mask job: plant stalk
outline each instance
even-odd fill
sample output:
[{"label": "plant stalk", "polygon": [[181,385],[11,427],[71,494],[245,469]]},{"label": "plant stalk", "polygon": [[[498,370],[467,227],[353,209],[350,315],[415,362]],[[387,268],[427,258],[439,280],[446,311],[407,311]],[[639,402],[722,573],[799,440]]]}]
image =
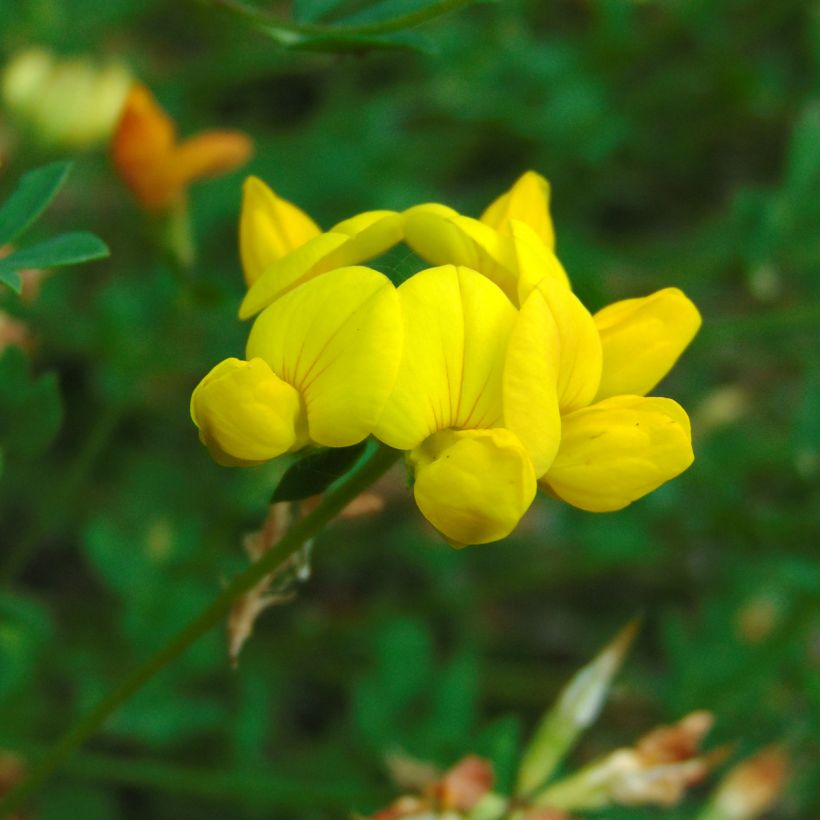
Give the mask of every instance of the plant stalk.
[{"label": "plant stalk", "polygon": [[168,643],[135,669],[92,710],[65,733],[33,769],[28,777],[0,801],[0,818],[6,818],[68,759],[90,737],[97,731],[114,712],[161,670],[179,656],[199,638],[224,619],[237,598],[286,560],[341,512],[345,506],[371,485],[398,460],[400,452],[380,446],[374,453],[326,493],[314,510],[294,524],[276,545],[259,560],[241,573],[197,616],[178,632]]}]

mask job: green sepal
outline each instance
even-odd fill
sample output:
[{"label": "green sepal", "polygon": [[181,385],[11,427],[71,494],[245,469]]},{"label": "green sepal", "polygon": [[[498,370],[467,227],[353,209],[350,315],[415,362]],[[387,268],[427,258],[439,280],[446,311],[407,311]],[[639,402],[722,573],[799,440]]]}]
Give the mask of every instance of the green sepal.
[{"label": "green sepal", "polygon": [[322,493],[332,484],[354,466],[366,449],[366,441],[352,446],[341,448],[325,448],[312,451],[289,467],[278,484],[271,499],[271,503],[297,501]]}]

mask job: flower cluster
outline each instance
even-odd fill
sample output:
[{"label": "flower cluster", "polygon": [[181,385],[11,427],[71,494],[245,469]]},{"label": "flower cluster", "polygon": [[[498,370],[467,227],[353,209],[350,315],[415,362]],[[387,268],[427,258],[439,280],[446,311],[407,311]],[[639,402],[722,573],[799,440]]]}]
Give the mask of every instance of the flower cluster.
[{"label": "flower cluster", "polygon": [[[670,369],[697,332],[701,320],[697,309],[681,291],[669,287],[646,297],[617,302],[592,315],[577,298],[555,253],[547,180],[528,171],[476,220],[440,204],[423,204],[403,212],[373,211],[360,214],[323,232],[305,212],[275,194],[256,178],[246,180],[240,227],[240,251],[248,290],[240,308],[240,318],[254,318],[244,360],[230,358],[217,365],[195,389],[190,408],[201,438],[219,464],[253,465],[308,446],[345,447],[372,435],[386,445],[406,452],[417,506],[432,525],[454,546],[491,542],[509,535],[534,500],[538,487],[586,511],[620,510],[685,470],[693,460],[689,419],[672,399],[646,396]],[[431,265],[395,287],[386,276],[362,264],[402,241]]]}]

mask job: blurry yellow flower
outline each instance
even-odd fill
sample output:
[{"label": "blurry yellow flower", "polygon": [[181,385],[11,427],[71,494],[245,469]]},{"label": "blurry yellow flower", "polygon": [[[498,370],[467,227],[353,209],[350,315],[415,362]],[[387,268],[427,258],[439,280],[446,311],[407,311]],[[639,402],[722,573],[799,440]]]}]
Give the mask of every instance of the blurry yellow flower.
[{"label": "blurry yellow flower", "polygon": [[517,311],[497,286],[479,274],[465,267],[445,266],[418,273],[398,288],[405,342],[396,384],[375,432],[387,445],[407,451],[415,473],[414,494],[421,512],[454,546],[483,543],[503,538],[513,530],[534,499],[537,478],[549,468],[558,446],[560,431],[556,386],[556,330],[542,304],[535,298],[524,311]]},{"label": "blurry yellow flower", "polygon": [[373,211],[360,214],[337,224],[325,233],[298,207],[276,195],[259,178],[251,177],[245,182],[240,227],[240,250],[244,273],[249,290],[240,308],[240,318],[249,318],[292,288],[322,273],[338,268],[357,264],[377,256],[401,240],[403,236],[403,216],[393,211]]},{"label": "blurry yellow flower", "polygon": [[38,139],[50,144],[75,150],[90,148],[105,141],[113,131],[132,81],[129,71],[122,64],[97,65],[90,57],[59,58],[42,48],[29,48],[16,54],[2,73],[2,97],[8,110],[33,130]]},{"label": "blurry yellow flower", "polygon": [[401,353],[402,327],[396,290],[385,276],[365,267],[348,267],[317,277],[285,294],[256,318],[246,348],[247,361],[229,359],[216,366],[200,383],[191,397],[191,415],[200,432],[200,437],[219,464],[245,465],[263,462],[311,443],[332,448],[356,444],[372,433],[393,385]]},{"label": "blurry yellow flower", "polygon": [[189,185],[200,178],[223,174],[245,164],[252,151],[252,144],[249,138],[241,132],[216,130],[203,132],[180,142],[172,119],[165,113],[145,86],[136,83],[130,90],[112,142],[112,159],[120,176],[143,208],[150,211],[166,211],[181,202]]}]

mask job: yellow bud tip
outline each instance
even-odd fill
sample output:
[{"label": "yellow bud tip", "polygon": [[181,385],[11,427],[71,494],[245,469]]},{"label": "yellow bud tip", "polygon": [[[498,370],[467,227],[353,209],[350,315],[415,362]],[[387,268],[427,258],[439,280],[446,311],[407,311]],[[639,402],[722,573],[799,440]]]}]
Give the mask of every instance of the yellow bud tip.
[{"label": "yellow bud tip", "polygon": [[191,416],[200,432],[200,439],[208,448],[215,461],[225,466],[242,466],[260,463],[276,457],[304,443],[304,414],[299,393],[291,386],[275,375],[266,362],[258,358],[247,361],[231,358],[223,361],[210,371],[195,389],[191,401]]},{"label": "yellow bud tip", "polygon": [[410,453],[410,461],[415,470],[414,494],[418,507],[427,520],[455,547],[486,543],[502,539],[512,532],[533,501],[536,490],[535,471],[525,450],[515,435],[505,428],[475,430],[447,430],[431,435],[418,447]]}]

